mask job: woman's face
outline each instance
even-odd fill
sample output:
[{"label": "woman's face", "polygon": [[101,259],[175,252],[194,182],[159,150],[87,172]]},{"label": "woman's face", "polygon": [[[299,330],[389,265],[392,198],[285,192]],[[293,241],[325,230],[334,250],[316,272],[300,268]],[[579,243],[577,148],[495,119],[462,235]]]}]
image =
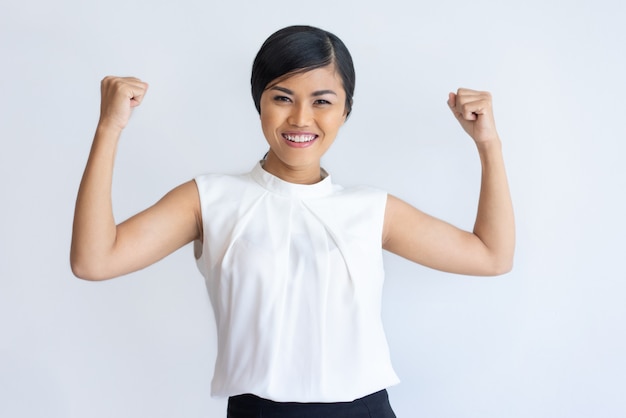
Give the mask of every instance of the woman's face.
[{"label": "woman's face", "polygon": [[[332,144],[339,130],[346,118],[345,100],[346,96],[341,79],[335,70],[334,64],[324,67],[297,74],[271,82],[261,96],[261,121],[263,133],[270,146],[270,150],[264,168],[271,173],[287,181],[306,182],[319,182],[319,171],[320,159]],[[298,172],[297,179],[293,176]]]}]

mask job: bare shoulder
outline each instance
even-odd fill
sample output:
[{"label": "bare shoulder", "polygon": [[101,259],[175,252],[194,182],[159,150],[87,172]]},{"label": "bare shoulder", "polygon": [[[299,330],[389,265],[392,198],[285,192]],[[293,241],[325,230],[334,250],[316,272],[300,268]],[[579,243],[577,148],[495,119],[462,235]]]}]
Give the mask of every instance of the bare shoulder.
[{"label": "bare shoulder", "polygon": [[161,206],[169,212],[187,219],[193,217],[197,232],[195,239],[201,239],[202,229],[202,220],[200,199],[197,185],[195,180],[190,180],[176,187],[166,194],[154,207]]},{"label": "bare shoulder", "polygon": [[422,228],[435,219],[396,196],[388,194],[385,212],[383,235],[383,247],[388,250],[396,253],[404,251],[397,246],[402,246],[406,244],[405,238],[407,233],[415,232]]},{"label": "bare shoulder", "polygon": [[192,207],[196,205],[199,207],[200,202],[198,192],[198,188],[196,184],[195,180],[192,179],[174,188],[164,196],[161,200],[167,200],[171,199],[181,204]]}]

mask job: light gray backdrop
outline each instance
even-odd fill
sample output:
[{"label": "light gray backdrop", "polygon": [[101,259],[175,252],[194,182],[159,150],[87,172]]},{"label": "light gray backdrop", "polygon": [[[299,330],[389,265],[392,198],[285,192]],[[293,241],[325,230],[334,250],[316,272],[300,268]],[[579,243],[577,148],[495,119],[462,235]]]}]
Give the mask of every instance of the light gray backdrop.
[{"label": "light gray backdrop", "polygon": [[499,278],[470,278],[432,271],[386,254],[387,279],[383,313],[394,363],[403,383],[389,390],[398,417],[502,418],[626,417],[626,369],[624,241],[625,138],[626,10],[623,2],[452,0],[423,2],[403,1],[155,1],[3,0],[0,6],[0,193],[0,417],[224,417],[225,400],[209,398],[209,389],[215,352],[215,332],[210,305],[189,246],[142,272],[96,284],[75,279],[70,272],[68,258],[74,200],[98,116],[100,79],[108,74],[139,76],[150,83],[149,94],[134,116],[120,144],[114,182],[115,213],[119,221],[149,205],[174,186],[204,172],[241,172],[250,168],[266,149],[249,92],[249,71],[254,54],[268,35],[283,26],[303,23],[321,26],[341,36],[354,54],[358,78],[354,112],[323,164],[343,185],[368,184],[387,189],[428,212],[466,228],[472,228],[479,184],[479,162],[472,142],[462,132],[446,107],[447,92],[461,86],[492,91],[514,198],[519,234],[514,272]]}]

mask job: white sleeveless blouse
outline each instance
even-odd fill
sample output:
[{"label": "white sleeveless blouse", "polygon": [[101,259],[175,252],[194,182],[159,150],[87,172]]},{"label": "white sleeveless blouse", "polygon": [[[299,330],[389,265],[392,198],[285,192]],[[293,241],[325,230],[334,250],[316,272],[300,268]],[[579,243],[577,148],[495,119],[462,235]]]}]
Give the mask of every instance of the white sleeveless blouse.
[{"label": "white sleeveless blouse", "polygon": [[382,260],[381,239],[387,194],[380,190],[364,187],[345,189],[332,183],[330,175],[313,186],[288,183],[266,172],[259,163],[246,176],[204,175],[196,178],[202,209],[204,240],[197,264],[205,279],[217,322],[218,350],[212,386],[213,396],[230,396],[247,393],[280,402],[335,402],[350,401],[398,383],[398,379],[391,365],[388,347],[381,320],[381,298],[384,275]]}]

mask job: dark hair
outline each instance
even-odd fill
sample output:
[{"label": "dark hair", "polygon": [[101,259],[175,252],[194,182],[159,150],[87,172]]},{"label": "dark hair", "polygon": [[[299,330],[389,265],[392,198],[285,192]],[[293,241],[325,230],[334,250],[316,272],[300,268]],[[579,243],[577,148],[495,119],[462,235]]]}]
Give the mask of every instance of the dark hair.
[{"label": "dark hair", "polygon": [[322,29],[309,26],[289,26],[274,33],[264,42],[256,56],[252,67],[251,84],[252,94],[256,109],[260,113],[260,100],[263,92],[271,81],[283,76],[304,72],[334,64],[341,79],[346,96],[345,108],[348,116],[352,108],[355,85],[355,73],[352,58],[344,43],[335,35]]}]

